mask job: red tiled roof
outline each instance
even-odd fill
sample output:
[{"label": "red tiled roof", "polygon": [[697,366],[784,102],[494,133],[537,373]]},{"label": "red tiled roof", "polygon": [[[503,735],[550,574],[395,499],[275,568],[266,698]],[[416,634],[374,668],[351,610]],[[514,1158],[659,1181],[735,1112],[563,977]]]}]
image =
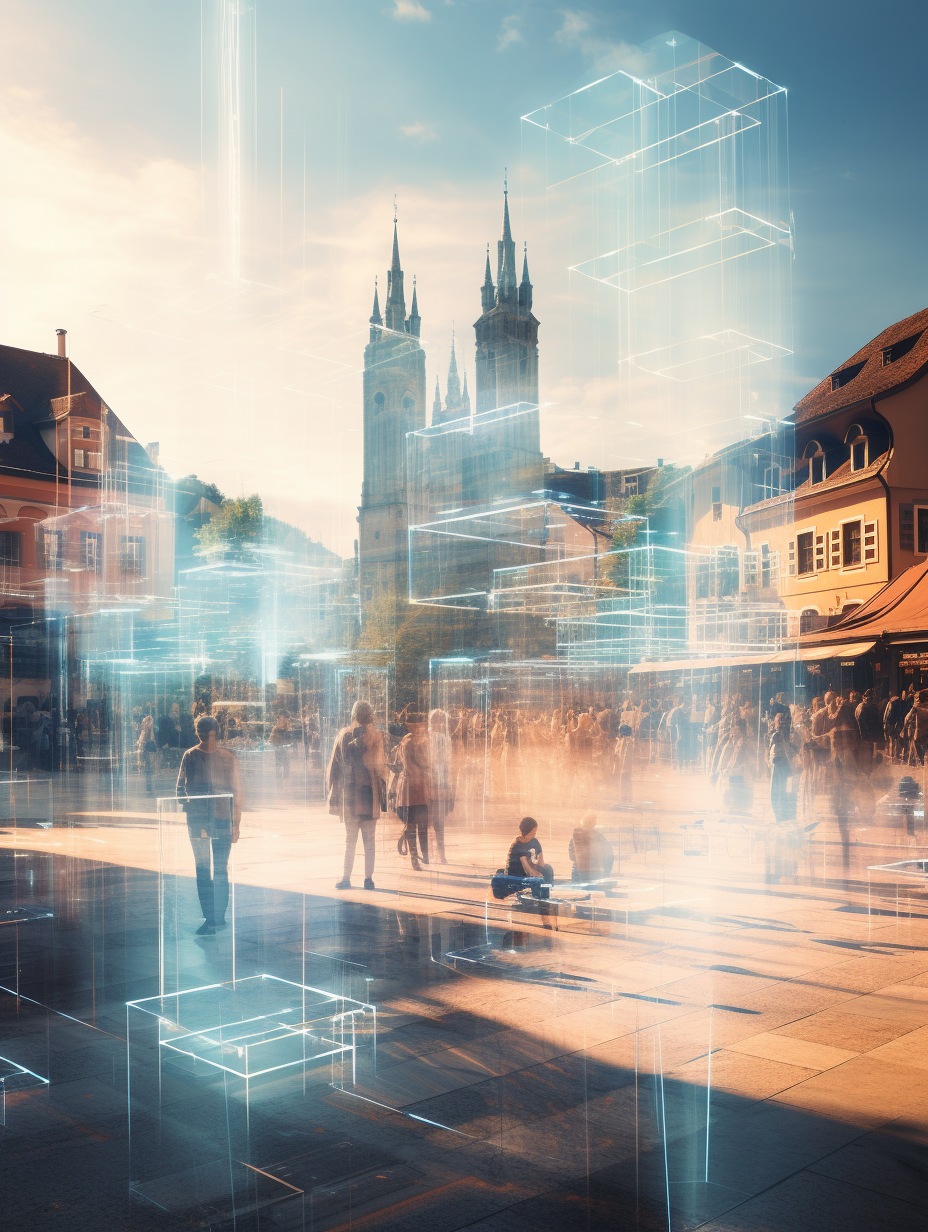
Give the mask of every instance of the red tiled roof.
[{"label": "red tiled roof", "polygon": [[[928,367],[928,307],[886,329],[843,364],[834,370],[835,374],[862,362],[862,370],[838,390],[833,390],[831,373],[795,406],[796,424],[802,423],[866,399],[883,396],[892,390],[915,377]],[[882,366],[881,351],[920,332],[922,336],[909,352],[886,367]]]},{"label": "red tiled roof", "polygon": [[878,638],[885,633],[891,637],[903,634],[928,634],[928,560],[905,570],[840,622],[826,631],[808,634],[800,638],[798,644],[804,646]]}]

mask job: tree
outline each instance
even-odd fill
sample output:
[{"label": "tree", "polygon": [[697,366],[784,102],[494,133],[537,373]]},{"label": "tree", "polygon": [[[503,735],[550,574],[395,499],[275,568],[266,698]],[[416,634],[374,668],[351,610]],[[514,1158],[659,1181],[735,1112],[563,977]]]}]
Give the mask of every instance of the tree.
[{"label": "tree", "polygon": [[[652,476],[645,492],[628,497],[623,506],[616,503],[616,516],[612,525],[612,550],[622,553],[614,558],[607,574],[608,581],[622,589],[627,588],[629,573],[628,549],[646,545],[644,534],[645,527],[650,533],[651,544],[657,536],[669,534],[673,526],[681,523],[682,507],[680,494],[670,491],[671,486],[690,471],[692,467],[669,464],[657,469]],[[647,522],[625,520],[628,518],[645,518]]]},{"label": "tree", "polygon": [[258,493],[247,497],[224,500],[220,508],[205,525],[194,533],[201,552],[208,553],[223,549],[239,554],[247,548],[255,546],[261,539],[264,525],[263,503]]}]

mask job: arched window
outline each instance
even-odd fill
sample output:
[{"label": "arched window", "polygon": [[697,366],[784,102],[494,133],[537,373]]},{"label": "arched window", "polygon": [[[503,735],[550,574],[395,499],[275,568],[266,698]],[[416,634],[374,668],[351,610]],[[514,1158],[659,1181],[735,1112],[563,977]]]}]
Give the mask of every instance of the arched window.
[{"label": "arched window", "polygon": [[403,400],[403,409],[408,412],[412,410],[415,406],[415,401],[411,396],[407,395]]},{"label": "arched window", "polygon": [[823,482],[826,477],[825,455],[820,442],[812,440],[808,443],[803,454],[803,459],[809,462],[810,483],[814,485]]},{"label": "arched window", "polygon": [[853,424],[849,429],[844,441],[849,447],[851,467],[851,471],[859,471],[865,469],[869,463],[869,452],[868,439],[859,424]]},{"label": "arched window", "polygon": [[799,633],[801,635],[818,630],[820,621],[820,615],[816,608],[805,608],[800,615]]},{"label": "arched window", "polygon": [[374,396],[373,402],[375,414],[379,414],[384,410],[385,400],[384,394],[378,391]]}]

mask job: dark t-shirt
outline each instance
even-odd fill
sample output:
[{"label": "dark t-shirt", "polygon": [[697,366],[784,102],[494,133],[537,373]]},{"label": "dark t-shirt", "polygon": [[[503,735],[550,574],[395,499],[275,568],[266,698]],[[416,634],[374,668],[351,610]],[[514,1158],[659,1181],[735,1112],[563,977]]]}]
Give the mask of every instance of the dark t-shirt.
[{"label": "dark t-shirt", "polygon": [[506,870],[508,876],[522,877],[527,876],[520,859],[524,856],[537,862],[541,856],[542,852],[541,844],[536,837],[528,841],[517,840],[512,843],[508,853]]}]

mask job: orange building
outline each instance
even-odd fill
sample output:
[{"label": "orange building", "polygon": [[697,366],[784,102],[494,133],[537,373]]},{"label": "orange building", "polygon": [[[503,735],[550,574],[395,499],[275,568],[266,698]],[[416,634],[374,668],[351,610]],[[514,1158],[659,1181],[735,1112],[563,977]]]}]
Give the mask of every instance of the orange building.
[{"label": "orange building", "polygon": [[101,604],[128,603],[151,619],[166,615],[173,585],[173,531],[165,510],[164,473],[65,353],[65,331],[58,330],[58,354],[48,354],[0,345],[0,603],[6,625],[48,616],[88,613]]}]

